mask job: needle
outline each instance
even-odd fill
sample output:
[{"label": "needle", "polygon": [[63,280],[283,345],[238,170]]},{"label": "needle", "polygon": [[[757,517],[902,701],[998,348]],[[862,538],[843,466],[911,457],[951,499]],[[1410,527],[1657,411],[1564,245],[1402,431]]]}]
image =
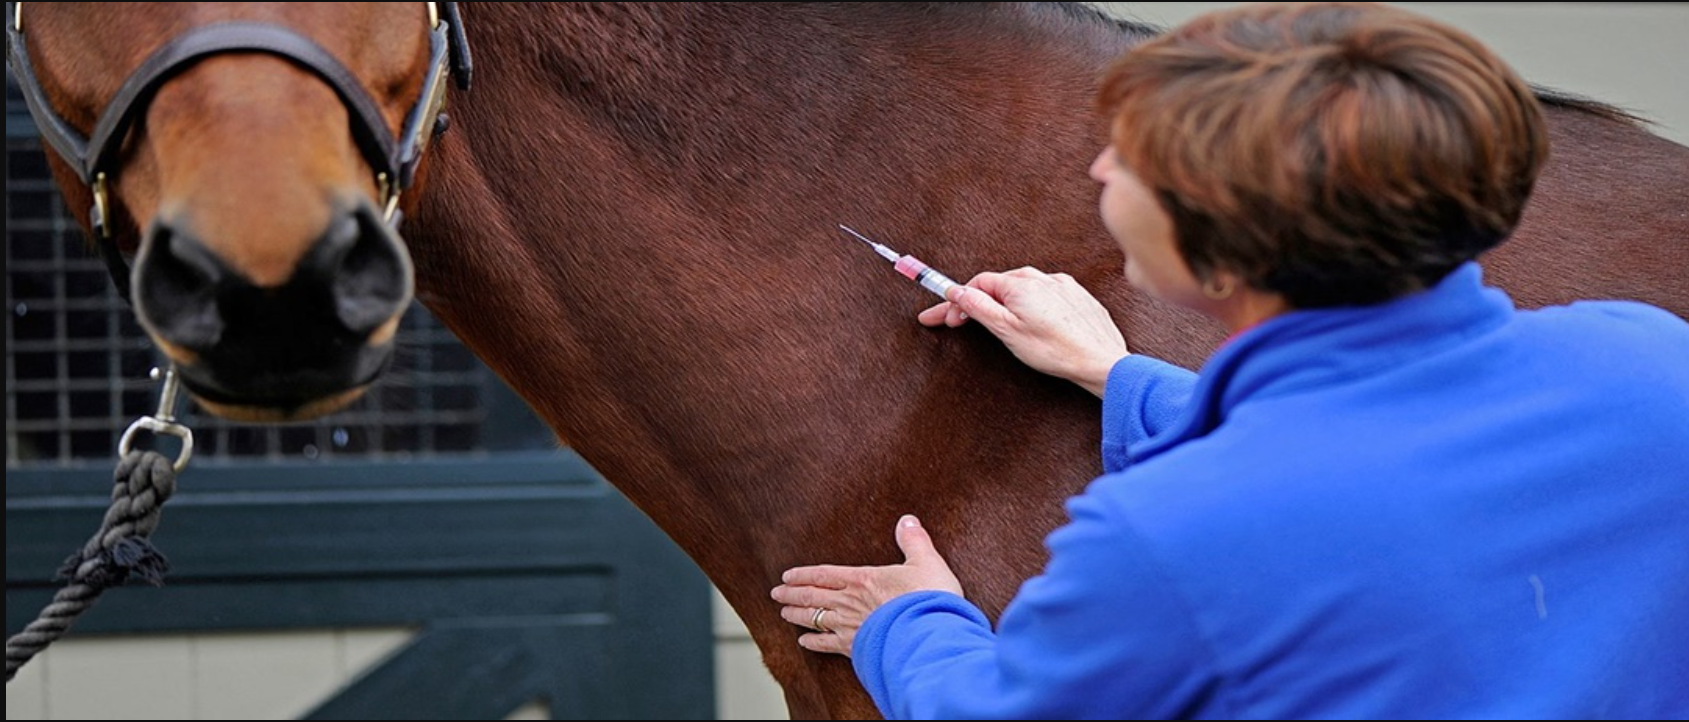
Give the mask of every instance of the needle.
[{"label": "needle", "polygon": [[947,298],[947,293],[950,288],[960,285],[953,280],[910,255],[899,254],[886,246],[876,242],[840,223],[839,228],[871,246],[877,254],[894,263],[895,270],[916,282],[920,285],[941,298]]}]

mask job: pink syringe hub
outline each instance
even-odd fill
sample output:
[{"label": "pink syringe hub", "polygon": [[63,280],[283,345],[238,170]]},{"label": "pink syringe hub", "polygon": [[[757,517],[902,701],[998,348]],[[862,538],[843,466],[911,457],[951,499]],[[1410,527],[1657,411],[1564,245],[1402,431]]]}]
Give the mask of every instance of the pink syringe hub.
[{"label": "pink syringe hub", "polygon": [[921,272],[929,268],[927,265],[910,255],[903,255],[895,262],[894,269],[911,280],[915,280]]}]

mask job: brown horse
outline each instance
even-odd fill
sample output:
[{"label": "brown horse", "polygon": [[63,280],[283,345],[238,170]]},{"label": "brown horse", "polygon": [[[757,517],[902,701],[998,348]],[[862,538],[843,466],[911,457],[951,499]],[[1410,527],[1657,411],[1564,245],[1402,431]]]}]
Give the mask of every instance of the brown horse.
[{"label": "brown horse", "polygon": [[[1040,539],[1063,519],[1061,502],[1099,472],[1098,402],[1077,388],[1027,370],[981,329],[923,329],[912,316],[934,300],[836,229],[843,222],[964,280],[975,272],[1028,265],[1071,273],[1110,304],[1135,350],[1195,367],[1220,339],[1220,329],[1136,294],[1123,284],[1120,255],[1099,225],[1086,164],[1105,139],[1091,105],[1102,65],[1152,30],[1111,21],[1081,6],[1038,4],[480,4],[446,15],[452,60],[441,62],[423,4],[203,4],[158,7],[30,5],[13,49],[24,51],[51,110],[86,137],[116,98],[137,104],[104,159],[54,165],[67,199],[80,213],[97,204],[88,184],[104,172],[103,225],[117,250],[137,253],[132,299],[143,322],[208,409],[251,420],[295,418],[341,406],[380,370],[414,270],[416,296],[529,401],[555,431],[688,551],[744,619],[797,718],[876,716],[844,659],[802,652],[766,594],[784,568],[805,562],[890,563],[899,559],[889,534],[897,514],[919,513],[975,600],[994,616],[1045,557]],[[1554,156],[1518,236],[1486,259],[1491,277],[1527,306],[1598,296],[1643,299],[1689,317],[1689,151],[1594,103],[1549,101]],[[170,67],[132,99],[122,84],[170,40],[230,19],[262,24],[276,48],[229,45]],[[406,177],[432,126],[428,90],[473,47],[473,90],[448,92],[449,130],[431,145],[415,179]],[[307,38],[345,72],[301,58],[292,37]],[[400,243],[385,211],[398,189],[404,239]]]}]

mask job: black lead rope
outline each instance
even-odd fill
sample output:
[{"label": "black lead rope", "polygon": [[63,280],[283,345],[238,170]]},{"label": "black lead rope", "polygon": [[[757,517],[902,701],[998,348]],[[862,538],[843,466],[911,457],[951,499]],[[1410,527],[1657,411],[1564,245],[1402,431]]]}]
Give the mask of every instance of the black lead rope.
[{"label": "black lead rope", "polygon": [[[78,617],[92,607],[104,590],[135,579],[161,587],[169,562],[149,541],[158,526],[162,504],[175,492],[178,473],[185,468],[193,452],[192,430],[177,421],[174,416],[180,383],[173,367],[152,370],[151,377],[161,382],[158,413],[137,419],[123,434],[118,445],[119,461],[115,469],[111,501],[99,531],[60,566],[57,578],[69,580],[31,624],[7,641],[7,684],[24,664],[66,633]],[[155,451],[133,451],[133,443],[141,432],[177,437],[182,446],[174,462]]]},{"label": "black lead rope", "polygon": [[150,537],[159,524],[161,506],[175,491],[176,473],[171,460],[151,450],[131,452],[121,459],[115,470],[111,504],[99,531],[76,553],[67,558],[58,576],[69,580],[26,629],[8,639],[6,648],[8,684],[25,663],[69,631],[78,617],[95,604],[103,591],[134,578],[161,587],[169,561],[151,544]]}]

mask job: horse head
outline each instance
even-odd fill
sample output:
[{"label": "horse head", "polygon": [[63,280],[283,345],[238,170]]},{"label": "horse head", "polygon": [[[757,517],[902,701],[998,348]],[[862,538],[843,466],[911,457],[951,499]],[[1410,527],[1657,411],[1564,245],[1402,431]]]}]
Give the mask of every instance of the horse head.
[{"label": "horse head", "polygon": [[328,8],[288,4],[182,3],[125,13],[100,4],[8,4],[11,67],[49,146],[53,171],[71,206],[89,209],[82,222],[145,329],[203,407],[219,415],[256,422],[306,418],[338,410],[357,398],[390,361],[396,328],[413,295],[412,262],[397,229],[400,193],[414,184],[422,151],[440,123],[445,81],[454,55],[467,78],[467,64],[452,4],[337,4]]}]

